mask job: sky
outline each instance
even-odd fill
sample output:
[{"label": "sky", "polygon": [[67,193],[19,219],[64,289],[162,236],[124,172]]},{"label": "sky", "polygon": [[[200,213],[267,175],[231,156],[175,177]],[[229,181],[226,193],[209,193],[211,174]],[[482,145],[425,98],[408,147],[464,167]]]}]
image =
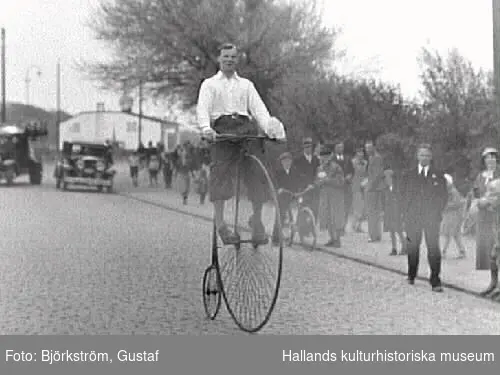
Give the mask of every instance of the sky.
[{"label": "sky", "polygon": [[[412,2],[408,0],[324,0],[324,21],[326,25],[340,27],[342,32],[338,40],[339,47],[347,49],[347,57],[341,63],[342,72],[370,75],[401,86],[404,96],[415,97],[420,89],[417,59],[421,47],[426,45],[444,52],[455,47],[478,68],[491,70],[493,65],[492,36],[492,0],[421,0]],[[30,78],[30,104],[49,109],[56,109],[56,68],[58,59],[61,65],[61,108],[73,114],[83,111],[95,110],[97,102],[104,102],[106,110],[119,110],[118,102],[120,95],[98,90],[95,83],[87,81],[75,66],[75,62],[82,59],[95,61],[106,57],[107,52],[99,42],[94,40],[92,32],[87,26],[89,18],[100,0],[0,0],[0,27],[6,28],[6,45],[7,101],[26,103],[26,76]],[[143,106],[145,114],[162,117],[168,116],[170,120],[189,121],[182,113],[173,114],[160,105],[148,102]]]}]

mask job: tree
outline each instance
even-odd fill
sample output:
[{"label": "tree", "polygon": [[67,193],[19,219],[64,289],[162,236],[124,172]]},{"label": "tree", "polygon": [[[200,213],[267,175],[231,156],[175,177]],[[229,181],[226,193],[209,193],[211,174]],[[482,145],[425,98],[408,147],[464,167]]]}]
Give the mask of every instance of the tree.
[{"label": "tree", "polygon": [[301,137],[305,134],[312,136],[321,142],[328,142],[338,138],[351,141],[350,143],[361,143],[368,139],[376,139],[379,135],[393,131],[397,131],[409,133],[408,128],[412,126],[409,120],[412,116],[410,108],[405,104],[397,87],[373,80],[358,80],[331,74],[319,72],[312,76],[295,75],[289,78],[286,83],[276,88],[273,92],[272,98],[276,103],[279,115],[288,129],[288,135],[292,142],[298,146]]},{"label": "tree", "polygon": [[497,117],[495,109],[491,76],[480,70],[475,69],[470,61],[466,59],[455,49],[451,50],[445,58],[436,51],[431,51],[423,47],[420,58],[424,103],[423,106],[427,119],[420,130],[420,138],[432,142],[437,146],[436,157],[441,163],[441,167],[454,171],[461,170],[464,165],[466,170],[462,172],[466,175],[472,166],[470,161],[478,159],[479,150],[490,142],[497,142],[499,134],[497,125]]},{"label": "tree", "polygon": [[300,4],[294,3],[287,4],[271,0],[110,0],[102,2],[95,14],[90,25],[98,39],[106,43],[114,55],[108,62],[84,62],[80,65],[90,78],[101,82],[103,88],[117,91],[122,90],[124,85],[137,85],[139,80],[146,83],[144,91],[157,98],[173,96],[189,107],[196,103],[198,89],[203,79],[215,73],[217,69],[217,50],[219,45],[225,42],[235,42],[243,52],[240,73],[254,81],[265,102],[269,104],[268,93],[293,73],[300,72],[307,75],[325,66],[332,56],[336,31],[321,25],[321,18],[314,1]]}]

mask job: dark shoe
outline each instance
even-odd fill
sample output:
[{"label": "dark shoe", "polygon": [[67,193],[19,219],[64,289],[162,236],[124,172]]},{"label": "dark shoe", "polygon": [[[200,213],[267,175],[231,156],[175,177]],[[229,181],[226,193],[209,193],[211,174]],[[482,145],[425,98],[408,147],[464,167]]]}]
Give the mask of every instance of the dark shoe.
[{"label": "dark shoe", "polygon": [[328,242],[323,245],[327,247],[332,247],[334,243],[334,240],[329,240]]},{"label": "dark shoe", "polygon": [[438,285],[440,286],[434,286],[432,287],[432,291],[435,292],[439,293],[443,292],[443,290],[442,286]]},{"label": "dark shoe", "polygon": [[222,242],[226,245],[232,245],[237,244],[241,241],[240,240],[239,236],[231,231],[228,227],[224,225],[218,230],[219,235],[221,238]]},{"label": "dark shoe", "polygon": [[187,205],[188,198],[187,197],[183,197],[183,205]]},{"label": "dark shoe", "polygon": [[369,239],[368,243],[369,242],[370,243],[374,243],[381,242],[381,239],[379,238],[375,238],[377,239]]},{"label": "dark shoe", "polygon": [[391,253],[388,255],[392,256],[396,256],[397,254],[397,250],[396,249],[392,249]]},{"label": "dark shoe", "polygon": [[407,281],[409,285],[413,285],[415,284],[415,280],[411,278],[407,278]]},{"label": "dark shoe", "polygon": [[332,246],[335,248],[341,248],[341,241],[339,240],[334,240]]}]

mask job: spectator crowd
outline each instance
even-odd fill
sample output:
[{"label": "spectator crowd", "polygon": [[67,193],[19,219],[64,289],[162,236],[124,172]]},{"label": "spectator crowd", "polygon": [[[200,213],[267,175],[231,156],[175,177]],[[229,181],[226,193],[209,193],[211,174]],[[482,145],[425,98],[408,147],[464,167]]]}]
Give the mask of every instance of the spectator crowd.
[{"label": "spectator crowd", "polygon": [[[353,155],[346,153],[343,140],[328,144],[315,145],[311,137],[305,137],[302,142],[302,151],[295,156],[289,151],[280,154],[274,174],[277,192],[285,190],[297,193],[310,189],[304,197],[304,204],[310,207],[316,217],[319,229],[328,233],[329,239],[323,246],[338,248],[342,246],[342,236],[364,233],[363,227],[366,222],[368,244],[381,242],[383,233],[388,233],[391,240],[388,256],[406,255],[408,259],[408,283],[413,284],[418,270],[420,245],[424,237],[427,245],[428,259],[431,270],[430,283],[434,291],[441,291],[440,270],[442,258],[449,257],[451,243],[456,244],[456,259],[464,259],[467,253],[462,238],[465,224],[471,222],[476,238],[476,269],[481,270],[489,269],[491,273],[491,283],[483,293],[498,299],[500,292],[498,285],[498,251],[500,247],[498,202],[499,186],[489,183],[500,178],[499,153],[496,148],[486,148],[480,156],[482,168],[470,190],[464,194],[457,189],[452,175],[433,169],[431,145],[419,145],[415,168],[405,171],[392,167],[390,161],[385,159],[371,140],[355,149]],[[131,176],[137,186],[137,172],[142,169],[148,172],[150,186],[158,186],[158,176],[162,175],[165,188],[178,190],[183,204],[187,204],[192,189],[198,195],[200,204],[204,204],[207,197],[211,158],[209,145],[201,141],[197,146],[188,141],[169,152],[159,143],[155,148],[150,141],[147,148],[138,149],[129,159]],[[286,199],[287,194],[278,194],[282,219],[289,203]]]}]

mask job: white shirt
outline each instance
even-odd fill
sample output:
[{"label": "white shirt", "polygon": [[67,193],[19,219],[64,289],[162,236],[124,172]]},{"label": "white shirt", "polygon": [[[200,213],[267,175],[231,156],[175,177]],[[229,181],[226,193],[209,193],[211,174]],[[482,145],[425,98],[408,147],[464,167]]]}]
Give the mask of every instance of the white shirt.
[{"label": "white shirt", "polygon": [[485,184],[487,184],[492,180],[493,180],[494,175],[494,171],[492,170],[487,170],[483,172],[483,175],[485,179]]},{"label": "white shirt", "polygon": [[304,156],[306,160],[310,163],[312,162],[312,154],[309,155],[304,153]]},{"label": "white shirt", "polygon": [[418,171],[419,169],[419,175],[423,174],[422,173],[422,169],[424,172],[424,176],[427,177],[429,168],[429,166],[426,166],[424,167],[419,164]]},{"label": "white shirt", "polygon": [[342,154],[338,154],[337,157],[338,160],[343,161],[343,159],[344,159]]},{"label": "white shirt", "polygon": [[232,77],[228,78],[220,71],[217,74],[205,80],[200,87],[199,97],[197,107],[197,114],[199,126],[201,130],[211,127],[211,122],[221,116],[236,113],[240,115],[251,116],[255,118],[259,126],[266,132],[270,117],[269,113],[254,85],[250,80],[243,78],[234,73]]}]

